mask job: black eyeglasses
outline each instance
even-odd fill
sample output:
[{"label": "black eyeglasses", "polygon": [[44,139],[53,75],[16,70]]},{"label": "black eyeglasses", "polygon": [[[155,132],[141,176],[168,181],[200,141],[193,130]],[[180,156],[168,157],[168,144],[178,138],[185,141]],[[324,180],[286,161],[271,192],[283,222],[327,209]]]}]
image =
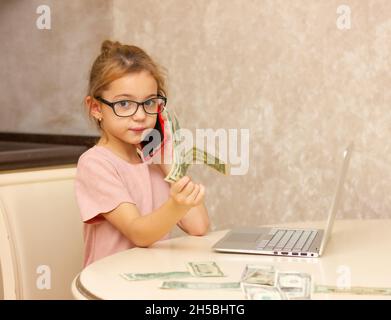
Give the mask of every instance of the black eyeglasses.
[{"label": "black eyeglasses", "polygon": [[157,96],[144,101],[145,102],[140,102],[129,100],[123,100],[114,102],[110,102],[106,100],[101,97],[94,97],[99,101],[103,103],[112,108],[115,114],[120,117],[128,117],[136,114],[140,105],[143,107],[144,112],[148,114],[153,115],[161,113],[164,109],[167,102],[167,98],[163,96],[157,95]]}]

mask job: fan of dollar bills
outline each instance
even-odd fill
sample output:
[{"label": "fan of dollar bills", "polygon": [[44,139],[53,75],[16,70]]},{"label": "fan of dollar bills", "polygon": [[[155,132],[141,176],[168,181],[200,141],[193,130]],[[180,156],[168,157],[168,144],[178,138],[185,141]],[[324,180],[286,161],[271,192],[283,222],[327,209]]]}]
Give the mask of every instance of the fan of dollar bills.
[{"label": "fan of dollar bills", "polygon": [[172,119],[170,112],[164,109],[164,115],[168,123],[167,127],[171,134],[173,145],[173,152],[172,156],[173,161],[170,172],[168,174],[164,179],[168,182],[175,182],[186,175],[188,169],[191,164],[198,163],[204,164],[217,171],[225,175],[229,175],[229,168],[228,164],[223,163],[219,158],[215,157],[207,152],[194,147],[186,151],[182,144],[182,138],[180,135],[180,127],[177,118],[174,114]]}]

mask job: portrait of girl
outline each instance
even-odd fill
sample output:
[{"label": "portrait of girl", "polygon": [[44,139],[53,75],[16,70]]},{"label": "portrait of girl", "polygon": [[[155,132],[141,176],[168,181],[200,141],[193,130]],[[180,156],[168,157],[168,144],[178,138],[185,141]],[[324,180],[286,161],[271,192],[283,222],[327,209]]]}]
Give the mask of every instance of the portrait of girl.
[{"label": "portrait of girl", "polygon": [[[163,180],[171,168],[168,162],[153,163],[145,161],[142,151],[143,137],[151,129],[164,127],[163,111],[167,106],[168,100],[164,73],[161,68],[144,50],[138,47],[105,40],[101,46],[101,52],[94,62],[90,71],[88,91],[84,102],[90,117],[96,124],[101,135],[96,145],[84,152],[78,160],[75,184],[76,197],[84,227],[84,266],[114,253],[135,247],[148,247],[158,241],[168,239],[171,231],[176,225],[190,235],[199,236],[207,234],[209,226],[209,217],[204,203],[205,187],[186,176],[171,184]],[[164,148],[170,148],[170,142],[164,139]]]}]

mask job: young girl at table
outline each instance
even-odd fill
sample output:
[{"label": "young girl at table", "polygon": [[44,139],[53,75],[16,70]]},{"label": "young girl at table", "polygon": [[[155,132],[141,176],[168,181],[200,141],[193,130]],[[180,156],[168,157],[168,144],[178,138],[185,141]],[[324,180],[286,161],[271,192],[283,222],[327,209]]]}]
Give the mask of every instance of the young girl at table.
[{"label": "young girl at table", "polygon": [[[204,201],[205,189],[203,185],[194,182],[187,175],[171,185],[163,179],[171,167],[162,163],[157,164],[146,161],[141,151],[145,132],[152,129],[164,129],[164,120],[161,113],[167,103],[165,80],[161,70],[157,64],[140,48],[106,40],[101,47],[101,52],[93,64],[90,75],[88,92],[85,101],[90,116],[98,126],[101,136],[96,145],[88,150],[79,158],[75,183],[76,196],[84,226],[85,255],[84,266],[104,257],[136,246],[147,247],[158,241],[169,237],[169,232],[176,224],[190,235],[203,235],[208,231],[209,220]],[[166,139],[157,153],[170,146]]]}]

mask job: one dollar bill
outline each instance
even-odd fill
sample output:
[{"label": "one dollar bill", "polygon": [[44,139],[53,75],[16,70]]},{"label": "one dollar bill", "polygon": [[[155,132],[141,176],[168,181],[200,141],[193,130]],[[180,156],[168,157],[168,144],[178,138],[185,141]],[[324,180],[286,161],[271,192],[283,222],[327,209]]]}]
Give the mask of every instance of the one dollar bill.
[{"label": "one dollar bill", "polygon": [[173,120],[168,110],[164,112],[168,123],[168,129],[170,130],[173,141],[173,162],[170,171],[165,178],[166,181],[172,183],[177,181],[181,178],[186,175],[187,171],[191,164],[204,164],[217,171],[225,175],[229,175],[230,168],[228,164],[224,163],[218,158],[207,152],[194,147],[187,151],[183,148],[179,130],[180,128],[179,123],[175,115]]},{"label": "one dollar bill", "polygon": [[241,277],[241,282],[246,283],[252,284],[256,284],[268,286],[275,286],[276,280],[276,271],[273,266],[263,265],[246,265]]},{"label": "one dollar bill", "polygon": [[160,288],[165,289],[181,289],[202,290],[227,289],[240,289],[240,282],[194,282],[174,281],[164,281],[161,286]]},{"label": "one dollar bill", "polygon": [[307,273],[297,272],[278,272],[277,279],[277,286],[284,292],[288,299],[292,299],[307,300],[311,299],[311,289],[312,279],[311,275]]},{"label": "one dollar bill", "polygon": [[253,284],[242,282],[241,284],[242,290],[247,300],[285,300],[287,299],[283,292],[278,287],[265,285]]},{"label": "one dollar bill", "polygon": [[152,280],[157,279],[166,279],[181,278],[192,277],[192,273],[185,271],[183,272],[179,271],[173,272],[168,272],[146,273],[121,273],[120,275],[127,280],[132,281]]},{"label": "one dollar bill", "polygon": [[198,277],[222,277],[226,276],[224,274],[216,263],[216,262],[211,261],[209,262],[190,262],[187,264],[190,271],[193,276]]},{"label": "one dollar bill", "polygon": [[181,178],[186,175],[187,171],[191,164],[203,164],[224,175],[228,175],[230,171],[230,168],[228,164],[224,163],[219,159],[215,157],[207,152],[194,147],[183,155],[178,151],[174,151],[174,162],[169,173],[166,177],[165,180],[169,182],[176,182]]},{"label": "one dollar bill", "polygon": [[323,293],[327,294],[340,293],[344,294],[365,295],[382,295],[391,296],[391,288],[385,287],[361,287],[357,286],[353,287],[341,287],[326,285],[315,285],[314,289],[314,293]]}]

